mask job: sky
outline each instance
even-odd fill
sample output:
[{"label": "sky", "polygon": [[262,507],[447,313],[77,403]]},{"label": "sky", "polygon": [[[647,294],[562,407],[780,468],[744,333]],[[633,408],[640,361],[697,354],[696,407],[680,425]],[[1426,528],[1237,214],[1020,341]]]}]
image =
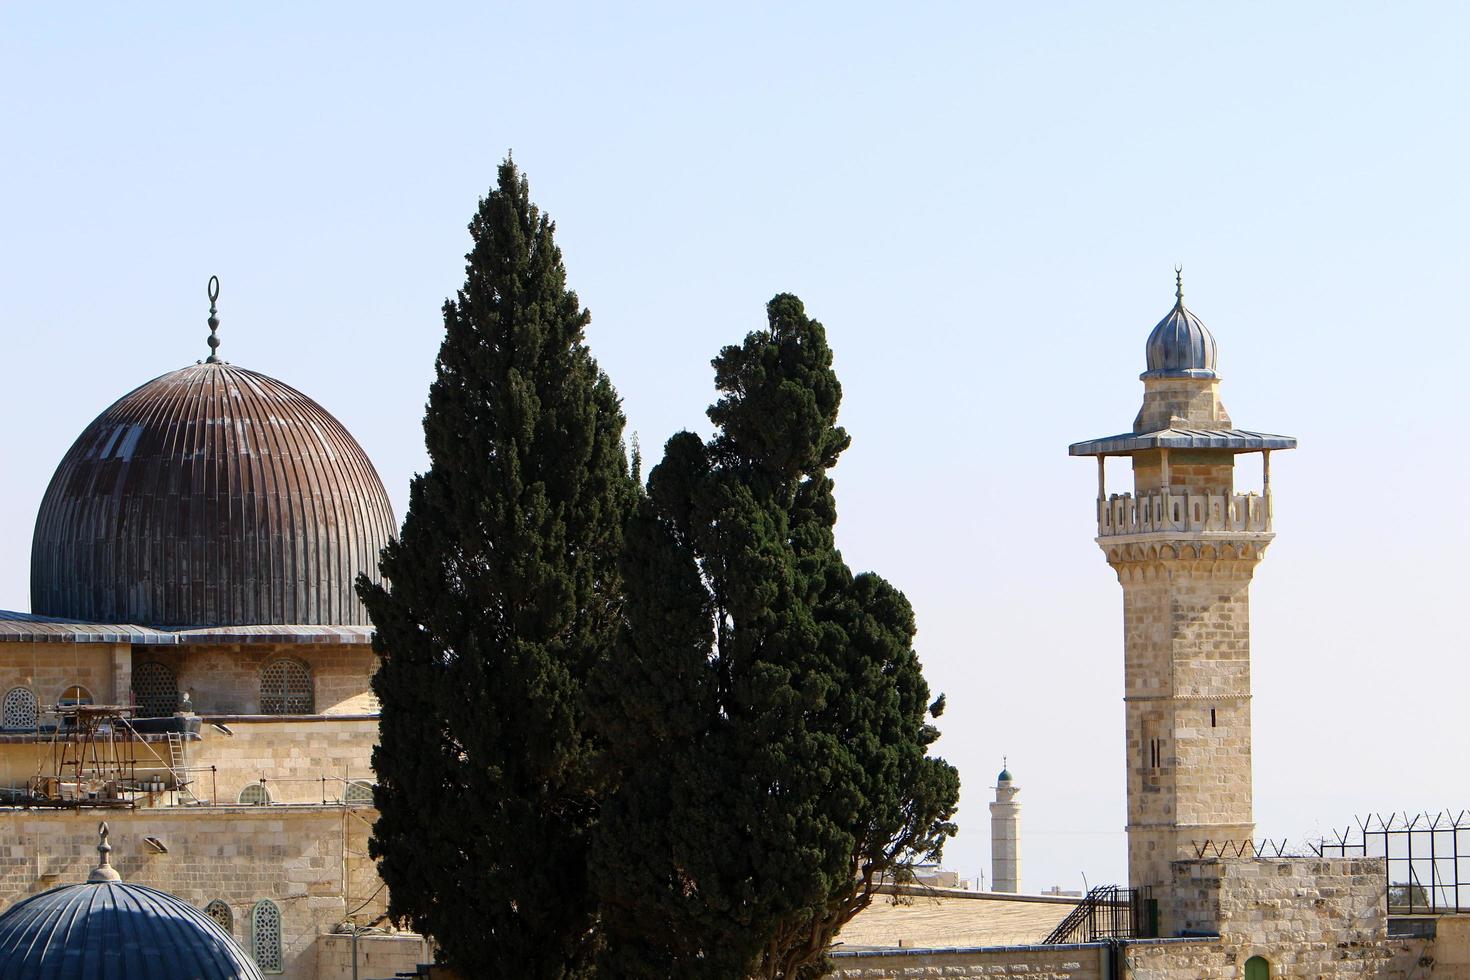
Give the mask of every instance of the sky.
[{"label": "sky", "polygon": [[[410,475],[427,467],[419,424],[442,328],[440,305],[462,283],[468,220],[508,151],[530,178],[533,198],[555,219],[572,286],[593,314],[587,343],[616,386],[650,465],[676,430],[707,431],[714,353],[764,325],[764,302],[793,291],[829,330],[852,446],[836,469],[839,543],[850,565],[886,576],[913,601],[927,681],[948,698],[937,751],[960,767],[964,795],[945,864],[971,879],[989,875],[989,799],[1004,756],[1021,788],[1024,889],[1125,880],[1121,590],[1095,543],[1095,465],[1066,455],[1068,443],[1129,429],[1141,399],[1145,336],[1173,303],[1173,264],[1183,264],[1186,301],[1218,337],[1224,402],[1239,427],[1298,436],[1301,448],[1272,460],[1277,534],[1253,584],[1254,789],[1258,835],[1304,842],[1370,811],[1467,808],[1466,641],[1466,317],[1460,295],[1466,268],[1470,8],[1450,3],[970,4],[333,4],[0,6],[0,608],[27,610],[31,528],[48,479],[69,444],[109,402],[146,380],[206,356],[207,278],[219,275],[222,357],[300,387],[337,416],[368,450],[402,518]],[[1253,457],[1245,457],[1241,485],[1260,486]]]}]

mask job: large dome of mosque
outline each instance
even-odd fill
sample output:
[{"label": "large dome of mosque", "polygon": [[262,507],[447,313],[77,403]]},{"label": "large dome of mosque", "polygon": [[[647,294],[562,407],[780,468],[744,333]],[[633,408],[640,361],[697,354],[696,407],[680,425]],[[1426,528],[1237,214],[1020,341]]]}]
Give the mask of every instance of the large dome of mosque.
[{"label": "large dome of mosque", "polygon": [[376,578],[378,553],[396,529],[389,501],[378,475],[360,445],[334,417],[305,394],[272,378],[212,358],[154,379],[120,398],[86,428],[63,458],[43,498],[35,529],[32,553],[32,613],[51,617],[163,627],[236,626],[262,624],[368,625],[367,616],[353,589],[360,572]]}]

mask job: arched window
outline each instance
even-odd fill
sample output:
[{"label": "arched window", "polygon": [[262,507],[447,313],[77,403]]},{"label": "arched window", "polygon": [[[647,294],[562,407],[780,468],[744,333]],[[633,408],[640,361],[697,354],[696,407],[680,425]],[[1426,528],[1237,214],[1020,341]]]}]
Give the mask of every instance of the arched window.
[{"label": "arched window", "polygon": [[233,914],[229,905],[220,899],[209,902],[204,911],[212,919],[228,934],[233,935]]},{"label": "arched window", "polygon": [[1271,975],[1269,962],[1262,956],[1253,956],[1245,962],[1245,980],[1270,980]]},{"label": "arched window", "polygon": [[373,785],[367,781],[355,780],[348,783],[344,791],[343,802],[352,805],[366,804],[371,805],[374,801]]},{"label": "arched window", "polygon": [[179,695],[176,678],[173,671],[163,663],[148,662],[137,665],[132,674],[132,687],[136,703],[137,717],[165,717],[173,715],[178,709]]},{"label": "arched window", "polygon": [[262,714],[311,714],[315,711],[312,679],[308,668],[297,660],[279,659],[266,665],[261,673],[260,708]]},{"label": "arched window", "polygon": [[263,805],[271,803],[271,798],[267,787],[262,783],[257,782],[248,784],[239,792],[238,801],[240,805]]},{"label": "arched window", "polygon": [[34,730],[37,724],[38,707],[35,695],[28,688],[18,687],[12,689],[5,694],[3,701],[3,709],[0,709],[0,726],[5,729]]},{"label": "arched window", "polygon": [[92,696],[86,688],[77,685],[73,685],[65,690],[58,699],[58,707],[72,707],[80,705],[90,705],[94,703]]},{"label": "arched window", "polygon": [[269,900],[260,900],[251,910],[251,952],[257,966],[265,973],[280,973],[283,969],[281,918],[279,908]]}]

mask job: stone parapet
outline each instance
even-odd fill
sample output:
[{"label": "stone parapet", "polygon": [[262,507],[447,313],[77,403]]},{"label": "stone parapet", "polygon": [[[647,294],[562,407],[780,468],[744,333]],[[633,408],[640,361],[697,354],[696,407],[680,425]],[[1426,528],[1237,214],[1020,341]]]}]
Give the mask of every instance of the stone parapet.
[{"label": "stone parapet", "polygon": [[919,977],[1024,977],[1030,980],[1104,980],[1104,964],[1108,949],[1103,943],[1023,946],[920,949],[838,952],[831,955],[833,967],[828,976],[845,980],[906,980]]},{"label": "stone parapet", "polygon": [[1268,533],[1272,530],[1271,496],[1253,493],[1233,494],[1194,493],[1186,491],[1166,489],[1159,492],[1140,494],[1115,494],[1097,502],[1099,539],[1128,536],[1161,535],[1170,538],[1181,535],[1215,534]]}]

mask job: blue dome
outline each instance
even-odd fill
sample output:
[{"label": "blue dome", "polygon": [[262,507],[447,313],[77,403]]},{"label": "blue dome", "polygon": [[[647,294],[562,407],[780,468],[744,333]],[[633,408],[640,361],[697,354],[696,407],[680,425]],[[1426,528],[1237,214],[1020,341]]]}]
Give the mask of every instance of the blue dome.
[{"label": "blue dome", "polygon": [[1146,347],[1147,369],[1142,378],[1216,378],[1217,345],[1214,337],[1200,319],[1182,304],[1182,284],[1176,288],[1176,305],[1155,327],[1149,336]]},{"label": "blue dome", "polygon": [[1006,782],[1013,781],[1013,777],[1007,768],[1002,770],[997,778],[997,782]]},{"label": "blue dome", "polygon": [[95,881],[55,888],[14,904],[0,916],[0,980],[43,978],[54,980],[262,980],[261,973],[245,953],[207,914],[158,889],[115,881]]}]

